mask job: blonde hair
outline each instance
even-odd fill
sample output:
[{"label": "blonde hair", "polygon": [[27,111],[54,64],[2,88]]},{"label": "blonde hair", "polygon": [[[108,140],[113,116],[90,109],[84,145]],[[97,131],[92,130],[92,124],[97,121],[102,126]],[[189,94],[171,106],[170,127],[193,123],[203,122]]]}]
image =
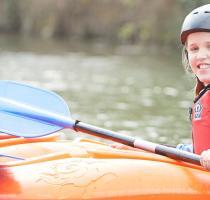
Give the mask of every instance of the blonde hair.
[{"label": "blonde hair", "polygon": [[[189,63],[188,57],[188,53],[186,47],[186,43],[184,47],[183,46],[182,55],[182,63],[184,67],[187,72],[193,73],[191,67]],[[197,76],[196,78],[196,82],[194,90],[195,91],[195,95],[196,97],[205,86],[204,85],[198,78]]]}]

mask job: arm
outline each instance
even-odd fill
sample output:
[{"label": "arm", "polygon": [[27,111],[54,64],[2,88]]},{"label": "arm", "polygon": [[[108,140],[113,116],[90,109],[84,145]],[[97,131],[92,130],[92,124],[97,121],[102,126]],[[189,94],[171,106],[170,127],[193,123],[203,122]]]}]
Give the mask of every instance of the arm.
[{"label": "arm", "polygon": [[193,153],[193,148],[192,144],[178,144],[176,147],[177,149],[189,152]]}]

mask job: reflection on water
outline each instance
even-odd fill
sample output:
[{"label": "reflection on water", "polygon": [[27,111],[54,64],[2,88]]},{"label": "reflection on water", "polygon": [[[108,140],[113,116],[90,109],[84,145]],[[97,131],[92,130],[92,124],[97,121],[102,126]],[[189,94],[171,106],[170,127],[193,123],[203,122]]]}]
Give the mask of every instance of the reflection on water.
[{"label": "reflection on water", "polygon": [[128,56],[110,53],[103,54],[84,52],[83,50],[75,52],[72,50],[60,53],[44,53],[17,51],[2,51],[0,53],[0,78],[19,81],[31,84],[40,87],[56,91],[68,102],[73,118],[98,126],[128,134],[133,135],[156,142],[176,144],[178,142],[190,142],[190,125],[188,121],[188,108],[191,104],[192,92],[192,82],[186,76],[177,57],[170,55],[154,56],[146,55],[133,55]]}]

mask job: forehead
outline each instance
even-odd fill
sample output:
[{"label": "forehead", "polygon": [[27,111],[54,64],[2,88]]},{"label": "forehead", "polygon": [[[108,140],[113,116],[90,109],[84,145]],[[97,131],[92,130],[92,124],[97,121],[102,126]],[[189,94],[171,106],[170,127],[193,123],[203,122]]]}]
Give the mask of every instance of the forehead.
[{"label": "forehead", "polygon": [[188,35],[187,40],[187,44],[196,43],[206,42],[210,42],[210,32],[194,32],[196,33],[192,33]]}]

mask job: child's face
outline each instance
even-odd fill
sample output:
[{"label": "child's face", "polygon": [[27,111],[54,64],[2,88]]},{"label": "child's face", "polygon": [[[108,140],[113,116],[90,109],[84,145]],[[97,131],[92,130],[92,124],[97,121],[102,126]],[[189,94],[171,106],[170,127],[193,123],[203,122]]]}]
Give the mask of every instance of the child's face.
[{"label": "child's face", "polygon": [[187,48],[189,63],[194,74],[198,77],[200,81],[204,83],[204,85],[210,84],[210,32],[196,32],[190,34],[187,39]]}]

